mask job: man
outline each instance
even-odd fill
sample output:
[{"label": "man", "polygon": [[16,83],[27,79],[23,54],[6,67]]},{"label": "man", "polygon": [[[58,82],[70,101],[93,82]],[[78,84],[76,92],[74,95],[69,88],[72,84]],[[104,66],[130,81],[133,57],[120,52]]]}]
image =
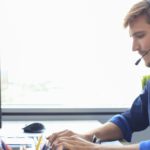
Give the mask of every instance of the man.
[{"label": "man", "polygon": [[[124,139],[131,142],[132,132],[143,130],[150,125],[150,82],[148,82],[144,89],[142,93],[137,97],[129,110],[121,114],[119,114],[111,118],[109,121],[98,128],[91,131],[83,135],[75,133],[71,131],[67,130],[57,133],[53,134],[47,138],[50,142],[52,146],[52,150],[64,150],[62,149],[71,150],[150,150],[150,141],[143,141],[139,143],[135,144],[118,146],[109,146],[98,144],[93,143],[92,140],[93,136],[95,135],[103,141],[107,140],[113,140]],[[133,51],[136,51],[142,56],[146,66],[150,67],[150,10],[150,1],[146,0],[143,0],[133,6],[130,10],[125,18],[124,27],[129,27],[129,31],[130,35],[133,40],[132,47]]]}]

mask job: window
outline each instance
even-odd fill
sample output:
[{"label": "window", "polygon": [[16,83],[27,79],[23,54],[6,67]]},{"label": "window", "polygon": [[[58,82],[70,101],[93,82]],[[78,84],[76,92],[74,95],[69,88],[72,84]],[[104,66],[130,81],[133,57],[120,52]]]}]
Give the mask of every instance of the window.
[{"label": "window", "polygon": [[21,105],[26,108],[30,107],[57,108],[69,108],[73,107],[78,108],[124,108],[129,107],[132,102],[141,90],[141,77],[149,72],[142,64],[135,66],[134,62],[140,57],[131,51],[131,42],[128,34],[128,30],[123,28],[123,19],[130,6],[138,0],[115,0],[111,1],[91,0],[12,0],[4,0],[0,2],[0,40],[2,75],[2,101],[3,107],[16,107]]}]

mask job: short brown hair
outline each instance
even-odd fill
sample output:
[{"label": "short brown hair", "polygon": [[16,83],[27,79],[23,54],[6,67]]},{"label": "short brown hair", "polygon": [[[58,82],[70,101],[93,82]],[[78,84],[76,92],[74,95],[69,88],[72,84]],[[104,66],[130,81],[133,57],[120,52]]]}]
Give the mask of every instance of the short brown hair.
[{"label": "short brown hair", "polygon": [[129,26],[130,24],[131,23],[138,17],[142,15],[145,15],[147,18],[147,22],[150,23],[150,1],[146,0],[141,0],[141,1],[133,5],[127,14],[124,20],[124,24],[123,24],[125,28]]}]

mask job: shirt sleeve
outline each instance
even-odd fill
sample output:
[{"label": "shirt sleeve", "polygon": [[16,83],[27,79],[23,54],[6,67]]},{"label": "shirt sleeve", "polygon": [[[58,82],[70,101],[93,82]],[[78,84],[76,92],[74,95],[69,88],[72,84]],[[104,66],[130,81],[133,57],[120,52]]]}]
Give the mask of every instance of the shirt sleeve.
[{"label": "shirt sleeve", "polygon": [[124,116],[119,114],[120,115],[116,115],[109,120],[111,122],[117,125],[121,130],[123,134],[124,139],[129,142],[131,142],[132,135],[132,131],[125,117]]},{"label": "shirt sleeve", "polygon": [[148,110],[148,99],[150,99],[150,82],[148,82],[141,94],[135,99],[130,109],[126,111],[121,114],[115,116],[110,119],[110,121],[117,125],[121,130],[123,134],[125,141],[126,139],[129,143],[130,142],[132,138],[132,134],[133,132],[143,130],[148,127],[149,123]]},{"label": "shirt sleeve", "polygon": [[144,141],[140,142],[140,150],[150,150],[150,140],[146,141]]},{"label": "shirt sleeve", "polygon": [[149,125],[149,121],[148,108],[149,107],[148,104],[148,99],[150,99],[150,81],[142,92],[134,101],[130,109],[126,111],[121,114],[122,115],[126,118],[126,120],[128,123],[132,132],[139,131],[146,129]]}]

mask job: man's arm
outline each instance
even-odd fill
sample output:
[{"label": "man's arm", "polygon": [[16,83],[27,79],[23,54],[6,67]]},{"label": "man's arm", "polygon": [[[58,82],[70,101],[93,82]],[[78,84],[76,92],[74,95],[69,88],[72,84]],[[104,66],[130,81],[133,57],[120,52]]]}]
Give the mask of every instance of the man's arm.
[{"label": "man's arm", "polygon": [[118,126],[111,122],[108,122],[102,125],[98,128],[95,129],[85,134],[85,139],[90,140],[88,141],[92,141],[93,135],[97,135],[95,136],[99,138],[103,141],[115,140],[122,139],[123,137],[123,135],[121,130]]},{"label": "man's arm", "polygon": [[[54,149],[61,150],[65,150],[63,149],[68,150],[139,150],[139,144],[127,145],[107,145],[95,144],[84,139],[78,136],[72,136],[68,137],[64,136],[66,137],[61,137],[56,139],[52,144],[51,146],[52,150]],[[143,150],[150,150],[148,149],[140,149]]]}]

